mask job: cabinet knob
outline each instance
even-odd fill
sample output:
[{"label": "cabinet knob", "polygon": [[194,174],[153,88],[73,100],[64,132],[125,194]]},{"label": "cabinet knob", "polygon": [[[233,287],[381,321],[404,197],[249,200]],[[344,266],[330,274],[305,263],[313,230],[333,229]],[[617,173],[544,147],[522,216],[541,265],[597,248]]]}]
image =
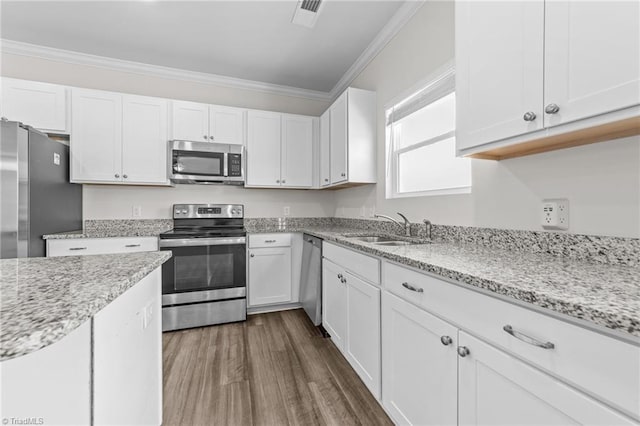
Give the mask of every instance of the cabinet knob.
[{"label": "cabinet knob", "polygon": [[536,115],[534,112],[528,111],[530,112],[526,112],[523,116],[524,121],[530,122],[535,120],[537,116]]},{"label": "cabinet knob", "polygon": [[209,138],[210,140],[214,140],[214,136],[210,136]]},{"label": "cabinet knob", "polygon": [[277,182],[279,185],[280,181],[281,180],[276,180],[276,184]]},{"label": "cabinet knob", "polygon": [[325,178],[324,180],[325,182],[329,182],[329,179]]},{"label": "cabinet knob", "polygon": [[465,346],[459,346],[457,349],[458,355],[461,357],[465,357],[469,355],[470,354],[470,350]]},{"label": "cabinet knob", "polygon": [[556,114],[560,109],[558,105],[553,103],[549,104],[545,107],[545,113],[550,114]]},{"label": "cabinet knob", "polygon": [[120,176],[120,175],[116,173],[114,176],[116,177],[114,178],[119,178]]},{"label": "cabinet knob", "polygon": [[347,281],[346,278],[342,278],[341,281],[344,285]]},{"label": "cabinet knob", "polygon": [[441,343],[446,346],[450,345],[453,341],[451,337],[444,335],[446,336],[441,336]]},{"label": "cabinet knob", "polygon": [[256,256],[254,254],[250,254],[251,259],[252,258]]},{"label": "cabinet knob", "polygon": [[129,175],[125,174],[123,176],[124,179],[128,178],[128,176]]},{"label": "cabinet knob", "polygon": [[281,183],[283,183],[283,184],[287,182],[284,180],[282,180]]},{"label": "cabinet knob", "polygon": [[346,177],[346,173],[341,173],[341,177]]},{"label": "cabinet knob", "polygon": [[343,276],[341,273],[338,273],[337,277],[341,280],[342,280]]},{"label": "cabinet knob", "polygon": [[207,137],[209,136],[205,135],[202,137],[206,140],[209,138]]}]

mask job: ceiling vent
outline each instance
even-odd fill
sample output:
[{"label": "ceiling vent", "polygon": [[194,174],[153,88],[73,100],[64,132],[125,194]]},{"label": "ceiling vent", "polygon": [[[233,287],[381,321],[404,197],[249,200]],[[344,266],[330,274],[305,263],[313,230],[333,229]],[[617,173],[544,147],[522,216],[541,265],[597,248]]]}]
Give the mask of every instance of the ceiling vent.
[{"label": "ceiling vent", "polygon": [[292,21],[294,24],[303,26],[309,28],[314,27],[322,5],[325,2],[322,0],[302,0],[297,3],[295,12]]}]

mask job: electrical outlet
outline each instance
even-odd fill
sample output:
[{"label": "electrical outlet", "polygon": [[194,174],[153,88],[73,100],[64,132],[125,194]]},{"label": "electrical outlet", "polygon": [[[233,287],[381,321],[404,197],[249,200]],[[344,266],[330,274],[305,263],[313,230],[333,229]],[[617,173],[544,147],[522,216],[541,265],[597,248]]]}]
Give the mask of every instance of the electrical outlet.
[{"label": "electrical outlet", "polygon": [[142,215],[142,210],[141,206],[132,206],[132,217],[135,218],[140,218]]},{"label": "electrical outlet", "polygon": [[284,216],[289,216],[290,214],[290,206],[285,206],[283,210],[284,210],[283,212]]},{"label": "electrical outlet", "polygon": [[568,230],[569,226],[569,203],[568,199],[547,199],[542,201],[541,218],[541,223],[544,229]]}]

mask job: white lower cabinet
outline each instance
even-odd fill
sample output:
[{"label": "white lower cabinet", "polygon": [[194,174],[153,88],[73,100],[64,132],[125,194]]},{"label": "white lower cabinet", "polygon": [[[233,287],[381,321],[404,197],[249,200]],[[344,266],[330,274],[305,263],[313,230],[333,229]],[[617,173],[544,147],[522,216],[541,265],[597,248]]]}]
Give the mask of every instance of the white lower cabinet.
[{"label": "white lower cabinet", "polygon": [[455,425],[457,420],[457,366],[458,360],[456,355],[457,329],[448,323],[401,299],[384,291],[382,298],[382,375],[383,405],[397,424],[420,425]]},{"label": "white lower cabinet", "polygon": [[469,353],[458,360],[459,425],[559,425],[580,424],[603,425],[632,425],[637,423],[575,389],[472,336],[460,330],[458,344],[460,348],[467,349]]},{"label": "white lower cabinet", "polygon": [[[323,248],[327,248],[323,265],[322,321],[325,328],[336,346],[343,354],[372,394],[379,400],[381,395],[381,370],[380,309],[380,289],[377,285],[368,282],[354,273],[353,269],[359,270],[358,266],[376,260],[367,256],[351,252],[353,262],[345,262],[345,266],[335,263],[338,259],[331,256],[340,252],[332,251],[336,246],[324,243]],[[374,267],[380,268],[377,262]]]},{"label": "white lower cabinet", "polygon": [[134,425],[162,425],[162,325],[161,302],[161,270],[158,268],[97,313],[93,320],[93,424],[98,425],[129,424]]},{"label": "white lower cabinet", "polygon": [[267,305],[291,303],[297,301],[297,292],[294,292],[292,275],[292,234],[255,234],[249,236],[248,271],[248,307],[254,307]]},{"label": "white lower cabinet", "polygon": [[158,250],[158,237],[129,237],[115,238],[83,238],[61,239],[51,239],[47,240],[47,257],[88,255],[118,253],[129,253]]}]

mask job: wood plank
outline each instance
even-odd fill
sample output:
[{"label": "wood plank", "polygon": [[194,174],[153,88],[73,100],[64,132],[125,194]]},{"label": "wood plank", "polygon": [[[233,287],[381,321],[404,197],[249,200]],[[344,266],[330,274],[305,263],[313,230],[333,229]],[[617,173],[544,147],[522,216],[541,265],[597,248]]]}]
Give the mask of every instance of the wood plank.
[{"label": "wood plank", "polygon": [[630,118],[588,128],[565,133],[503,147],[495,148],[480,152],[468,155],[471,158],[496,160],[500,160],[536,154],[561,149],[617,139],[640,134],[640,116]]},{"label": "wood plank", "polygon": [[325,339],[300,309],[249,316],[246,322],[199,328],[163,334],[164,382],[164,425],[201,425],[205,424],[244,425],[392,425],[390,420],[359,378],[329,339]]}]

